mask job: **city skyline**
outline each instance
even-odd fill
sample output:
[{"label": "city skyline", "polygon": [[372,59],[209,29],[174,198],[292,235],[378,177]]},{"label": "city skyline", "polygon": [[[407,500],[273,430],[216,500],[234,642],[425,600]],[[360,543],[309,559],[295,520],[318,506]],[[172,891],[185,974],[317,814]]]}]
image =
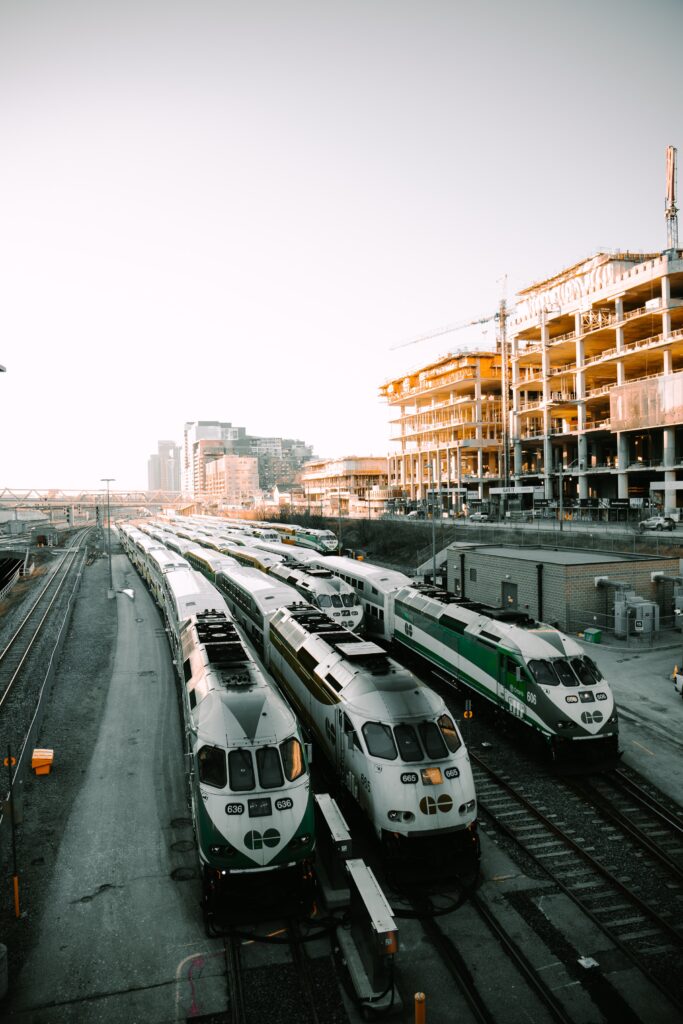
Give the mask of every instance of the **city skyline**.
[{"label": "city skyline", "polygon": [[448,351],[496,347],[493,323],[398,348],[415,337],[495,313],[499,300],[600,250],[661,251],[665,246],[665,146],[678,146],[678,41],[683,27],[683,8],[676,2],[540,3],[379,2],[309,3],[87,4],[57,0],[46,9],[19,4],[0,13],[0,127],[11,142],[0,173],[0,275],[0,364],[0,483],[11,488],[93,488],[107,474],[122,488],[145,488],[147,459],[161,437],[181,441],[183,422],[204,417],[241,423],[260,435],[302,438],[321,457],[387,454],[390,450],[389,408],[378,397],[382,383]]}]

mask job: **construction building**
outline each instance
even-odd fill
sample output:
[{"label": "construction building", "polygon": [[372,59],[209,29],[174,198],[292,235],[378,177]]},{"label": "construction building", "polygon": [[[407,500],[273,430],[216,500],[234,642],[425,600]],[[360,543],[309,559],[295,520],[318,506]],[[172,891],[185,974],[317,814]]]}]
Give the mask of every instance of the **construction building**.
[{"label": "construction building", "polygon": [[564,507],[597,505],[612,500],[646,505],[651,497],[668,512],[676,509],[683,484],[683,264],[681,249],[657,253],[600,253],[520,292],[508,326],[511,355],[511,427],[515,488],[528,484],[541,489],[545,498],[559,501],[561,491]]},{"label": "construction building", "polygon": [[360,457],[351,456],[337,459],[324,459],[308,462],[301,470],[298,478],[303,490],[304,510],[317,515],[359,518],[375,518],[384,513],[392,493],[388,487],[387,458],[370,456]]},{"label": "construction building", "polygon": [[443,511],[458,510],[467,502],[476,503],[489,496],[492,486],[501,486],[504,475],[503,417],[501,404],[502,366],[500,352],[488,351],[447,355],[383,384],[379,393],[396,411],[391,442],[399,445],[399,451],[389,456],[388,484],[393,493],[411,501],[426,501],[434,493]]}]

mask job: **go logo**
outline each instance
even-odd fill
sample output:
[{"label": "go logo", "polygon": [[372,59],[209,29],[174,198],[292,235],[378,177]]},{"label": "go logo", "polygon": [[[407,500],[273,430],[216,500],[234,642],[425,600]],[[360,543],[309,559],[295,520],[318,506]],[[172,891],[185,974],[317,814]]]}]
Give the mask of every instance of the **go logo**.
[{"label": "go logo", "polygon": [[422,813],[426,815],[434,815],[438,812],[447,813],[453,808],[453,802],[451,797],[446,794],[442,794],[436,799],[430,796],[423,797],[420,801],[419,806]]},{"label": "go logo", "polygon": [[272,828],[267,830],[262,834],[255,830],[248,832],[245,837],[245,844],[248,849],[255,851],[260,850],[264,847],[268,847],[272,848],[278,845],[280,841],[280,835],[277,830]]},{"label": "go logo", "polygon": [[595,711],[591,712],[587,711],[581,714],[581,721],[586,724],[599,723],[603,721],[603,714],[599,711]]}]

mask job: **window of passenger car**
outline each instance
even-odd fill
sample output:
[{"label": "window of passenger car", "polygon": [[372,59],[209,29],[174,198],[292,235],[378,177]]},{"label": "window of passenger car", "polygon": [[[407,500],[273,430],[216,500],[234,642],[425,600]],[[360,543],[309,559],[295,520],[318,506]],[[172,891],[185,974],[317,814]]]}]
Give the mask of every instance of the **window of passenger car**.
[{"label": "window of passenger car", "polygon": [[241,748],[229,751],[228,762],[230,789],[236,792],[244,792],[255,789],[255,779],[251,751]]},{"label": "window of passenger car", "polygon": [[284,768],[285,775],[288,781],[293,781],[305,773],[305,766],[302,747],[298,739],[292,737],[280,744],[280,751]]},{"label": "window of passenger car", "polygon": [[205,745],[200,748],[197,756],[200,782],[219,789],[223,789],[227,782],[225,752],[222,748]]},{"label": "window of passenger car", "polygon": [[376,722],[368,722],[363,725],[362,730],[363,735],[368,751],[370,755],[384,759],[393,760],[397,758],[397,752],[391,729],[388,725]]},{"label": "window of passenger car", "polygon": [[263,789],[283,787],[284,781],[282,767],[277,747],[264,746],[257,749],[256,754],[256,759],[260,783]]}]

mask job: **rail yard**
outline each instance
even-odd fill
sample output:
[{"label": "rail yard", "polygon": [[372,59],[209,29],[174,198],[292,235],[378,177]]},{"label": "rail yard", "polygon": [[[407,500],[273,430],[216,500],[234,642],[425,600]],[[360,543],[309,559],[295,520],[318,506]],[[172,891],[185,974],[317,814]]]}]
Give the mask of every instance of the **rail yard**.
[{"label": "rail yard", "polygon": [[[33,745],[54,750],[53,770],[46,775],[23,774],[15,834],[15,864],[6,812],[0,837],[5,883],[3,922],[9,956],[9,991],[1,1007],[9,1021],[352,1021],[381,1017],[413,1022],[426,1006],[429,1021],[673,1021],[683,1005],[680,975],[682,814],[679,803],[681,731],[663,726],[683,719],[683,706],[665,672],[672,653],[591,649],[619,707],[622,759],[617,770],[561,775],[527,739],[527,730],[411,651],[405,654],[407,668],[444,702],[468,752],[476,793],[481,860],[460,861],[428,876],[389,859],[363,807],[339,786],[318,742],[313,748],[312,781],[318,800],[336,799],[351,847],[338,864],[365,896],[365,910],[337,895],[320,815],[316,819],[318,854],[311,866],[310,891],[278,886],[271,871],[256,884],[243,876],[207,924],[187,768],[187,750],[168,626],[147,584],[112,534],[114,600],[107,598],[109,568],[105,558],[86,559],[79,535],[3,617],[3,652],[45,585],[73,592],[73,611]],[[367,906],[387,943],[379,955],[368,947]],[[343,652],[377,658],[376,645],[350,635]],[[399,756],[416,758],[412,775],[424,771],[400,730]],[[18,750],[28,724],[17,717],[11,745]],[[432,778],[441,754],[433,745],[426,778]],[[37,700],[43,676],[34,665],[30,673]],[[366,991],[359,990],[356,956],[363,960]],[[14,915],[12,880],[17,868],[19,916]],[[66,572],[70,561],[81,575],[76,591]],[[647,688],[640,667],[657,664]],[[64,610],[49,619],[57,637]]]}]

